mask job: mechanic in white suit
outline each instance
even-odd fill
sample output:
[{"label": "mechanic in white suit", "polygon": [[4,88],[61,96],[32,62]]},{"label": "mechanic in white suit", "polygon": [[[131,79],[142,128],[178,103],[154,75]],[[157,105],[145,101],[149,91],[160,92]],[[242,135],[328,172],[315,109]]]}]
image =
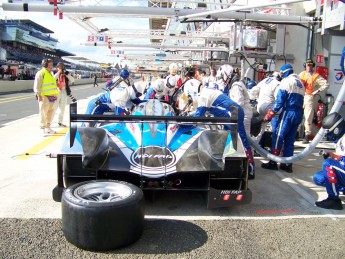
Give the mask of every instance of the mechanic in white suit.
[{"label": "mechanic in white suit", "polygon": [[115,106],[114,109],[114,114],[117,115],[122,115],[126,114],[126,110],[131,109],[132,105],[132,102],[136,104],[140,103],[140,99],[137,96],[132,85],[128,85],[125,81],[121,81],[116,87],[112,89],[110,93],[110,97],[111,103]]},{"label": "mechanic in white suit", "polygon": [[188,67],[187,69],[186,67],[185,75],[188,79],[185,83],[183,87],[184,95],[188,100],[189,101],[187,102],[193,104],[189,107],[188,111],[195,111],[197,107],[197,100],[198,94],[200,91],[202,87],[202,83],[198,80],[195,78],[196,72],[196,68],[194,67]]},{"label": "mechanic in white suit", "polygon": [[229,89],[228,95],[232,100],[242,107],[244,111],[244,126],[247,134],[250,136],[251,118],[252,120],[253,112],[252,107],[250,103],[250,98],[245,84],[238,78],[237,80],[233,67],[227,64],[220,67],[217,72],[217,76],[222,78],[222,81],[224,85],[224,93],[226,93],[227,86],[229,86],[228,91]]},{"label": "mechanic in white suit", "polygon": [[[274,103],[278,90],[279,85],[281,79],[279,75],[279,72],[275,71],[272,75],[264,79],[251,89],[249,91],[249,95],[251,98],[255,96],[257,96],[257,112],[263,117],[267,114],[268,110],[270,110],[272,107]],[[276,125],[278,117],[277,115],[276,117],[271,120],[271,124],[272,130],[273,132]]]}]

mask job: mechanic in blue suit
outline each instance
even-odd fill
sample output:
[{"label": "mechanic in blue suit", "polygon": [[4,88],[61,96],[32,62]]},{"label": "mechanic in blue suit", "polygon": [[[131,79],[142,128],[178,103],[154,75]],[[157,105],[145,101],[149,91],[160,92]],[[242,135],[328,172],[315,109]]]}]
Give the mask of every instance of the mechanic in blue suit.
[{"label": "mechanic in blue suit", "polygon": [[[198,107],[193,115],[196,117],[200,117],[204,116],[207,111],[216,117],[231,117],[231,107],[236,107],[238,110],[238,132],[244,146],[247,158],[249,159],[249,174],[248,179],[255,179],[254,162],[252,153],[247,137],[244,125],[244,112],[241,106],[232,100],[225,94],[222,91],[214,89],[210,86],[202,89],[198,98]],[[230,125],[225,125],[224,128],[228,130],[230,129]]]},{"label": "mechanic in blue suit", "polygon": [[[305,87],[299,78],[294,72],[293,67],[289,64],[285,64],[280,68],[280,72],[282,80],[274,103],[272,109],[268,111],[264,119],[264,123],[270,121],[280,109],[281,111],[277,125],[272,136],[272,140],[271,153],[278,157],[280,153],[284,143],[284,148],[283,157],[289,157],[293,156],[295,138],[298,127],[302,120],[303,116],[303,100],[305,91]],[[266,169],[278,170],[277,163],[271,160],[267,163],[263,163],[262,167]],[[292,164],[281,163],[280,165],[280,169],[292,174]]]},{"label": "mechanic in blue suit", "polygon": [[[126,69],[122,69],[120,72],[120,76],[115,77],[114,79],[110,80],[107,81],[106,86],[107,92],[101,94],[97,97],[89,101],[85,114],[93,114],[97,115],[104,114],[104,112],[108,112],[112,110],[112,109],[110,105],[112,103],[111,98],[111,91],[116,91],[118,86],[122,83],[126,84],[129,88],[131,86],[131,82],[129,79],[129,71]],[[119,115],[118,114],[118,109],[115,109],[115,114]],[[136,95],[132,101],[136,102]]]},{"label": "mechanic in blue suit", "polygon": [[328,152],[323,155],[325,159],[322,165],[322,170],[314,174],[313,179],[316,185],[325,187],[328,195],[327,199],[320,201],[315,202],[316,206],[327,209],[342,210],[343,206],[341,201],[339,198],[339,193],[341,190],[344,194],[345,188],[345,135],[343,134],[342,138],[338,141],[336,145],[335,152]]}]

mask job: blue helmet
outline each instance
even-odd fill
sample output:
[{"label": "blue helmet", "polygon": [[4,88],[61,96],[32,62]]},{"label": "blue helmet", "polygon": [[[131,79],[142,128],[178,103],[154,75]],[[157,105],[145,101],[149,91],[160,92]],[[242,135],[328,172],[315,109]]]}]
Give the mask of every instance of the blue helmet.
[{"label": "blue helmet", "polygon": [[129,71],[127,69],[123,69],[120,71],[120,75],[123,79],[127,79],[129,76]]},{"label": "blue helmet", "polygon": [[293,69],[292,65],[290,64],[284,64],[280,69],[280,73],[282,78],[285,78],[294,72]]},{"label": "blue helmet", "polygon": [[249,90],[253,88],[253,87],[257,85],[255,81],[254,80],[251,80],[247,83],[246,88]]}]

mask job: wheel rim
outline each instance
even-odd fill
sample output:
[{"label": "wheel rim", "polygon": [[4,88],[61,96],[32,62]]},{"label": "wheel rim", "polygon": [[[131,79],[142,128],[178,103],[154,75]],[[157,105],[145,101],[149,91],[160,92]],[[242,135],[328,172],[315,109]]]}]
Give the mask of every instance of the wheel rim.
[{"label": "wheel rim", "polygon": [[96,182],[92,183],[88,183],[80,186],[75,189],[74,194],[77,197],[83,200],[91,201],[96,202],[110,202],[124,200],[132,194],[132,189],[127,186],[120,183],[112,182]]}]

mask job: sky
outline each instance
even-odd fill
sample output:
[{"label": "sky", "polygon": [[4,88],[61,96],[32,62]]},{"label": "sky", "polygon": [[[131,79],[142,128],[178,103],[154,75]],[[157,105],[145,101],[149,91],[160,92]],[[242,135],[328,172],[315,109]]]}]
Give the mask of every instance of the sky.
[{"label": "sky", "polygon": [[[61,20],[52,13],[34,12],[24,12],[0,11],[1,19],[7,18],[8,19],[28,19],[54,32],[51,36],[59,41],[57,48],[67,51],[76,55],[100,62],[111,63],[115,63],[119,61],[119,59],[110,55],[111,50],[109,50],[107,46],[84,46],[83,43],[87,42],[87,38],[91,34],[82,27],[68,19],[65,15],[62,20]],[[109,29],[127,29],[148,30],[149,26],[148,19],[111,18],[107,17],[108,18],[96,19],[96,18],[91,21],[100,28],[106,27]],[[38,4],[46,4],[46,1],[39,1]],[[85,1],[85,3],[89,2],[90,4],[96,1]],[[107,5],[106,1],[102,1],[103,5]],[[28,2],[26,1],[13,1],[16,2]],[[2,0],[0,2],[6,2],[8,1]],[[119,49],[111,48],[114,50],[121,50]],[[117,2],[123,2],[122,0]],[[133,5],[134,1],[131,1]]]}]

